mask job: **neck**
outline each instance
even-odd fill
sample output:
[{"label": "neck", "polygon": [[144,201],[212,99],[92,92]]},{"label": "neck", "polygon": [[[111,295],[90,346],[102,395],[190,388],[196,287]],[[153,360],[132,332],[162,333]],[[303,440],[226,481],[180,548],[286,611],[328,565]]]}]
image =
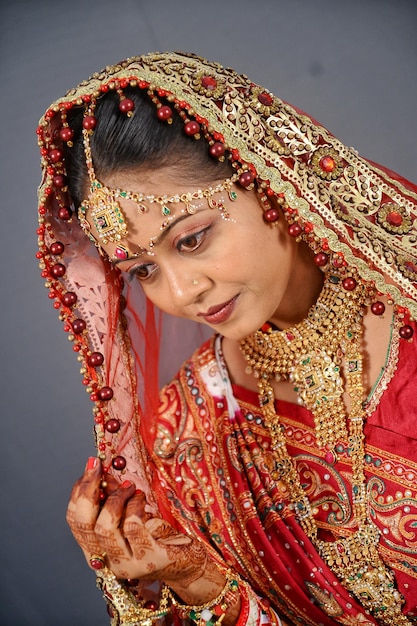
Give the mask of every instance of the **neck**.
[{"label": "neck", "polygon": [[322,271],[314,264],[312,250],[304,243],[299,243],[297,249],[293,271],[284,296],[277,310],[269,321],[280,329],[285,329],[291,327],[305,319],[309,310],[314,304],[319,296],[323,286],[324,276]]}]

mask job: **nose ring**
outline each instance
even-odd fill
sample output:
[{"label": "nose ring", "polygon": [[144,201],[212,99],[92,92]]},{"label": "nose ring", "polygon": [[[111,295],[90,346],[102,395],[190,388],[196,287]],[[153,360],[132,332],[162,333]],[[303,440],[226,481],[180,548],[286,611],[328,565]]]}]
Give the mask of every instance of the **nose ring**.
[{"label": "nose ring", "polygon": [[196,279],[195,278],[192,282],[193,285],[198,285],[199,283],[200,282]]}]

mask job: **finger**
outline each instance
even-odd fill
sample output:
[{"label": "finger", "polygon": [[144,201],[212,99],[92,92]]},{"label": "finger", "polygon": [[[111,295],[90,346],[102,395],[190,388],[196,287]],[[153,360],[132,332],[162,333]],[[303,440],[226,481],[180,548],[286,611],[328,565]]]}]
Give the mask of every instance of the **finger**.
[{"label": "finger", "polygon": [[130,559],[131,555],[131,550],[122,532],[123,523],[125,516],[127,501],[132,497],[135,492],[135,486],[131,481],[126,481],[109,495],[98,516],[94,529],[95,534],[106,553],[110,563],[119,564],[124,560]]},{"label": "finger", "polygon": [[103,550],[94,532],[94,528],[100,504],[99,491],[100,493],[101,471],[101,465],[99,461],[96,457],[90,457],[87,463],[85,471],[83,475],[74,485],[67,511],[67,521],[75,538],[85,553],[93,553],[100,554]]},{"label": "finger", "polygon": [[99,555],[104,553],[105,551],[99,540],[95,533],[95,520],[90,522],[81,521],[76,517],[76,513],[73,511],[67,511],[67,521],[70,527],[72,533],[75,539],[82,549],[85,555],[87,560],[89,560],[90,556],[94,554]]},{"label": "finger", "polygon": [[125,518],[126,522],[130,517],[135,517],[139,519],[144,523],[152,516],[145,511],[146,503],[146,497],[143,491],[139,490],[136,490],[135,493],[129,500],[126,507],[126,513]]},{"label": "finger", "polygon": [[[67,512],[74,514],[69,517],[73,517],[78,506],[81,497],[90,497],[94,498],[96,494],[96,483],[100,469],[100,464],[97,457],[90,457],[87,462],[85,471],[82,477],[79,478],[75,483],[72,489],[68,506]],[[90,485],[86,487],[86,483]]]},{"label": "finger", "polygon": [[120,487],[121,483],[112,475],[108,473],[104,473],[102,479],[102,485],[106,498]]},{"label": "finger", "polygon": [[[148,514],[144,513],[144,505],[141,497],[135,497],[129,502],[127,512],[123,527],[123,533],[127,540],[134,558],[141,564],[142,569],[140,578],[148,578],[157,568],[156,563],[160,564],[160,549],[156,541],[143,521]],[[166,559],[164,553],[163,558],[162,566],[166,567]]]},{"label": "finger", "polygon": [[84,497],[90,500],[96,500],[99,494],[98,493],[102,478],[102,465],[100,460],[96,457],[90,457],[87,462],[84,473],[79,482],[79,493],[80,497]]},{"label": "finger", "polygon": [[78,499],[79,490],[79,486],[81,481],[81,478],[75,482],[71,491],[70,499],[68,504],[67,511],[75,511],[77,499]]},{"label": "finger", "polygon": [[130,481],[124,481],[121,485],[119,483],[116,488],[112,488],[100,513],[97,520],[102,525],[108,527],[119,526],[122,519],[125,515],[125,511],[128,500],[135,494],[135,485]]},{"label": "finger", "polygon": [[174,544],[178,538],[178,544],[189,543],[191,540],[187,536],[180,534],[166,522],[159,518],[155,518],[144,511],[145,497],[141,494],[137,494],[129,501],[123,528],[123,532],[132,550],[134,558],[141,563],[143,569],[140,577],[146,579],[151,579],[155,578],[154,572],[164,570],[169,564],[167,556],[167,551],[164,545],[164,541],[169,542],[169,537]]},{"label": "finger", "polygon": [[175,544],[176,543],[182,544],[183,543],[187,543],[191,540],[187,536],[177,532],[173,527],[164,520],[160,518],[151,518],[146,523],[146,528],[151,534],[154,539],[162,543],[166,542]]},{"label": "finger", "polygon": [[146,501],[145,495],[142,491],[137,490],[131,499],[127,503],[125,518],[123,524],[123,533],[127,540],[132,551],[134,557],[139,560],[143,559],[146,552],[151,551],[155,545],[152,535],[144,524],[153,517],[145,511]]}]

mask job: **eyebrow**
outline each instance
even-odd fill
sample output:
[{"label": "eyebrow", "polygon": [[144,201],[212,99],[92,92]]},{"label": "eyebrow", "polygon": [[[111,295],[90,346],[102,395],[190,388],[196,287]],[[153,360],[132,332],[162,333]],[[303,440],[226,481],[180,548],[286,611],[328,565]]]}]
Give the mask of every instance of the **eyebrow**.
[{"label": "eyebrow", "polygon": [[[195,214],[187,213],[180,216],[174,221],[170,222],[160,235],[154,238],[153,237],[154,246],[160,245],[165,239],[169,233],[171,229],[179,223]],[[148,252],[147,248],[141,248],[141,253],[128,257],[125,259],[117,259],[113,261],[113,265],[117,266],[120,263],[128,261],[137,259],[140,255]]]}]

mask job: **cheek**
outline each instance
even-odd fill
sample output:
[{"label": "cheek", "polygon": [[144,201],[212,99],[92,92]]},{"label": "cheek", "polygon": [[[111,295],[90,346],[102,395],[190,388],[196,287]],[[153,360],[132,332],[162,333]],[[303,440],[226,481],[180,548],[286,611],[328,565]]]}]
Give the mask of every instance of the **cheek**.
[{"label": "cheek", "polygon": [[164,311],[166,310],[165,303],[166,305],[165,299],[166,299],[164,290],[153,287],[151,285],[147,285],[144,281],[144,283],[140,283],[140,287],[142,288],[143,292],[147,298],[149,300],[155,305],[159,308]]},{"label": "cheek", "polygon": [[283,257],[283,251],[279,243],[278,232],[270,232],[270,227],[266,232],[262,229],[254,232],[247,242],[240,241],[240,256],[247,268],[251,267],[255,270],[268,272],[285,260]]},{"label": "cheek", "polygon": [[173,301],[172,292],[169,286],[158,284],[158,286],[149,285],[141,285],[144,292],[149,301],[163,312],[176,317],[180,317],[184,316],[180,306],[179,309]]}]

